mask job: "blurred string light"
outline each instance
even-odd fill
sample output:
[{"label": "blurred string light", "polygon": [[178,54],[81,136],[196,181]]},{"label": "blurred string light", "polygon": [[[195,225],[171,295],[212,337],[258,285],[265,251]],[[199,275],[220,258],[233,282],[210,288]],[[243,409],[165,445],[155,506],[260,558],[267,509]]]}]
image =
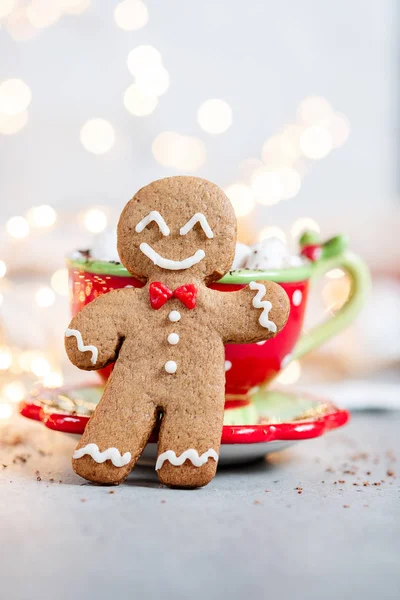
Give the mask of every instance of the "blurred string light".
[{"label": "blurred string light", "polygon": [[123,101],[126,108],[130,113],[136,116],[146,116],[152,113],[155,109],[158,103],[158,98],[166,92],[169,86],[169,74],[163,65],[160,52],[152,46],[148,45],[141,45],[131,50],[128,55],[127,60],[127,65],[130,72],[134,77],[134,83],[129,86],[125,91]]},{"label": "blurred string light", "polygon": [[299,361],[293,360],[284,370],[280,372],[276,379],[277,382],[284,385],[290,385],[296,383],[299,379],[301,375],[301,366]]},{"label": "blurred string light", "polygon": [[0,133],[4,135],[11,135],[19,132],[26,124],[28,120],[28,114],[27,110],[32,98],[32,94],[28,85],[19,78],[4,80],[0,85]]},{"label": "blurred string light", "polygon": [[29,41],[35,38],[43,30],[57,23],[60,18],[65,15],[79,15],[89,8],[91,4],[91,0],[31,0],[27,2],[23,2],[19,0],[0,0],[0,21],[3,17],[9,35],[16,41]]},{"label": "blurred string light", "polygon": [[7,231],[12,238],[21,239],[29,235],[30,227],[28,221],[24,217],[20,216],[14,216],[7,221],[6,226]]},{"label": "blurred string light", "polygon": [[99,208],[93,208],[84,213],[83,218],[83,224],[90,232],[95,233],[99,233],[103,231],[107,226],[107,217],[104,211]]},{"label": "blurred string light", "polygon": [[48,228],[55,224],[57,216],[57,214],[54,208],[48,205],[41,205],[36,207],[32,207],[27,214],[27,219],[29,223],[32,227],[43,228]]},{"label": "blurred string light", "polygon": [[124,0],[118,3],[114,11],[114,18],[118,26],[125,31],[135,31],[145,26],[148,21],[148,10],[144,2],[140,0]]},{"label": "blurred string light", "polygon": [[8,16],[12,12],[15,7],[17,3],[17,0],[0,0],[0,19]]},{"label": "blurred string light", "polygon": [[4,113],[0,113],[0,133],[4,135],[13,135],[20,132],[24,128],[28,121],[28,111],[23,112],[12,116],[9,116]]},{"label": "blurred string light", "polygon": [[4,277],[7,271],[7,267],[5,262],[2,260],[0,260],[0,278]]},{"label": "blurred string light", "polygon": [[0,348],[0,370],[8,370],[12,363],[12,356],[10,352],[6,349],[4,349]]},{"label": "blurred string light", "polygon": [[239,182],[231,185],[226,188],[225,192],[227,196],[231,202],[235,211],[236,217],[242,217],[247,215],[253,210],[255,202],[253,193],[250,187],[245,183]]},{"label": "blurred string light", "polygon": [[8,404],[0,402],[0,420],[5,420],[9,419],[12,415],[13,411],[11,406]]},{"label": "blurred string light", "polygon": [[38,356],[33,358],[31,364],[30,369],[32,373],[38,377],[42,377],[46,375],[51,371],[51,367],[49,361],[43,356]]},{"label": "blurred string light", "polygon": [[326,307],[327,312],[332,311],[337,311],[343,306],[347,299],[350,293],[351,285],[349,278],[346,276],[339,279],[334,279],[328,282],[324,287],[322,291],[322,295],[324,303]]},{"label": "blurred string light", "polygon": [[226,101],[219,99],[210,99],[202,103],[197,112],[197,119],[200,126],[205,132],[212,134],[220,134],[226,131],[232,125],[232,110],[230,106]]},{"label": "blurred string light", "polygon": [[54,304],[55,300],[55,295],[53,291],[50,287],[45,286],[38,289],[35,295],[36,302],[40,307],[45,308],[49,307]]},{"label": "blurred string light", "polygon": [[158,97],[155,95],[150,95],[144,94],[136,84],[131,84],[126,90],[124,94],[124,106],[130,113],[136,116],[146,116],[152,114],[158,103]]},{"label": "blurred string light", "polygon": [[2,388],[1,393],[4,398],[11,402],[16,403],[22,401],[26,394],[26,389],[22,382],[18,381],[12,381],[6,384]]},{"label": "blurred string light", "polygon": [[46,28],[57,22],[62,15],[62,11],[58,1],[56,0],[32,0],[26,8],[26,16],[33,27],[39,29]]},{"label": "blurred string light", "polygon": [[44,386],[48,388],[56,388],[62,386],[63,382],[63,377],[61,373],[57,371],[50,371],[44,376],[43,381]]},{"label": "blurred string light", "polygon": [[339,279],[345,275],[345,273],[342,269],[338,268],[335,268],[326,273],[326,277],[330,278],[331,279]]},{"label": "blurred string light", "polygon": [[80,136],[81,142],[87,151],[97,155],[103,154],[109,151],[115,143],[115,134],[113,126],[106,120],[101,118],[93,118],[95,119],[90,119],[81,127]]},{"label": "blurred string light", "polygon": [[51,285],[54,291],[58,294],[62,296],[68,296],[69,292],[68,272],[65,268],[56,270],[51,277]]},{"label": "blurred string light", "polygon": [[285,244],[287,240],[285,232],[279,227],[277,226],[268,226],[264,228],[260,232],[259,236],[259,240],[262,241],[267,239],[276,238],[280,240]]},{"label": "blurred string light", "polygon": [[183,135],[173,131],[166,131],[159,134],[153,142],[152,147],[153,154],[156,160],[163,166],[191,172],[198,170],[206,162],[206,151],[204,143],[199,139],[195,137]]},{"label": "blurred string light", "polygon": [[306,231],[312,231],[318,233],[320,232],[320,228],[318,224],[314,219],[307,217],[303,217],[297,219],[293,224],[291,228],[291,232],[292,238],[296,240]]},{"label": "blurred string light", "polygon": [[304,156],[313,160],[319,160],[326,157],[330,153],[333,148],[333,141],[330,132],[325,128],[321,126],[310,126],[301,134],[300,141],[300,148]]},{"label": "blurred string light", "polygon": [[28,85],[20,79],[14,78],[16,79],[10,79],[3,81],[0,85],[0,113],[5,113],[6,115],[13,116],[23,112],[28,108],[32,98],[32,94]]}]

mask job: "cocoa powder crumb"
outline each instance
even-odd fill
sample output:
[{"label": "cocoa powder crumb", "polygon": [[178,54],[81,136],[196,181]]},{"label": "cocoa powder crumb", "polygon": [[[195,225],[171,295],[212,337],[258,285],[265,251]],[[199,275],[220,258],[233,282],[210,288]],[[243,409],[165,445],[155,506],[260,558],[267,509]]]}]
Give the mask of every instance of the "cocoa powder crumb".
[{"label": "cocoa powder crumb", "polygon": [[115,492],[114,490],[111,490],[107,493],[112,494],[116,493]]},{"label": "cocoa powder crumb", "polygon": [[258,500],[254,500],[254,504],[257,505],[261,504],[262,503]]},{"label": "cocoa powder crumb", "polygon": [[345,484],[346,483],[345,480],[339,480],[337,481],[341,484]]},{"label": "cocoa powder crumb", "polygon": [[39,476],[38,475],[36,479],[38,482],[42,481],[41,477]]},{"label": "cocoa powder crumb", "polygon": [[393,470],[389,469],[388,469],[386,473],[388,477],[395,477],[395,472]]},{"label": "cocoa powder crumb", "polygon": [[350,508],[350,505],[346,504],[342,506],[344,507],[342,508]]},{"label": "cocoa powder crumb", "polygon": [[86,498],[82,498],[81,501],[82,502],[86,502],[87,501]]}]

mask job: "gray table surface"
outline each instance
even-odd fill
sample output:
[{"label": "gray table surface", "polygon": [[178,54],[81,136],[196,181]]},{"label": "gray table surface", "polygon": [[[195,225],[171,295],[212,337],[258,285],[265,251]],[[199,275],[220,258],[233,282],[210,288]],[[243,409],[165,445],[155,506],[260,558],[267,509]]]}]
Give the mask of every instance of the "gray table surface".
[{"label": "gray table surface", "polygon": [[318,439],[303,442],[264,461],[238,467],[222,468],[209,487],[194,491],[171,490],[160,487],[153,470],[141,467],[123,486],[113,489],[88,485],[70,471],[70,458],[75,441],[66,435],[49,431],[40,424],[18,418],[0,430],[0,599],[5,600],[67,599],[151,598],[198,599],[231,598],[289,598],[392,599],[400,597],[400,464],[400,412],[356,414],[349,426]]}]

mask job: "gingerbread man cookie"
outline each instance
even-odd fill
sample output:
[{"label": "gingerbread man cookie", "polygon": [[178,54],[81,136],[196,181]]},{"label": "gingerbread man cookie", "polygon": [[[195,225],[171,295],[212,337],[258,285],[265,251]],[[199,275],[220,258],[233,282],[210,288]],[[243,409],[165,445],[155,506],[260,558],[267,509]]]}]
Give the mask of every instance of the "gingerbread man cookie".
[{"label": "gingerbread man cookie", "polygon": [[223,422],[225,395],[224,344],[260,342],[275,336],[285,325],[289,311],[289,301],[282,287],[269,281],[255,281],[239,291],[226,293],[210,289],[207,285],[218,280],[229,270],[234,257],[236,237],[236,219],[232,206],[222,190],[210,182],[194,177],[172,177],[154,182],[140,190],[124,208],[118,224],[118,250],[122,263],[134,277],[145,282],[145,287],[114,290],[99,297],[83,309],[72,321],[66,332],[65,345],[70,361],[82,370],[100,369],[111,363],[115,364],[101,400],[89,422],[73,457],[73,469],[87,480],[106,484],[118,484],[125,479],[139,458],[154,428],[161,418],[156,468],[160,481],[167,485],[191,488],[206,485],[216,473]]}]

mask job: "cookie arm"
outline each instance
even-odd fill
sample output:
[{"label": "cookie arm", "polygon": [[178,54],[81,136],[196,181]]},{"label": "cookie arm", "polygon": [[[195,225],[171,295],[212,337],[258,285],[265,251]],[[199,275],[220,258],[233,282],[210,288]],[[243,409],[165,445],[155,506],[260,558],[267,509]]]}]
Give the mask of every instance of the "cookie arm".
[{"label": "cookie arm", "polygon": [[283,329],[289,316],[290,302],[286,293],[280,285],[269,281],[256,281],[236,292],[213,292],[219,296],[217,300],[218,310],[215,318],[224,343],[254,343],[272,338]]},{"label": "cookie arm", "polygon": [[104,367],[115,360],[124,337],[123,327],[122,329],[124,309],[128,296],[131,297],[135,290],[115,290],[97,298],[83,308],[72,320],[65,332],[65,348],[70,361],[79,368],[85,370],[96,370]]}]

